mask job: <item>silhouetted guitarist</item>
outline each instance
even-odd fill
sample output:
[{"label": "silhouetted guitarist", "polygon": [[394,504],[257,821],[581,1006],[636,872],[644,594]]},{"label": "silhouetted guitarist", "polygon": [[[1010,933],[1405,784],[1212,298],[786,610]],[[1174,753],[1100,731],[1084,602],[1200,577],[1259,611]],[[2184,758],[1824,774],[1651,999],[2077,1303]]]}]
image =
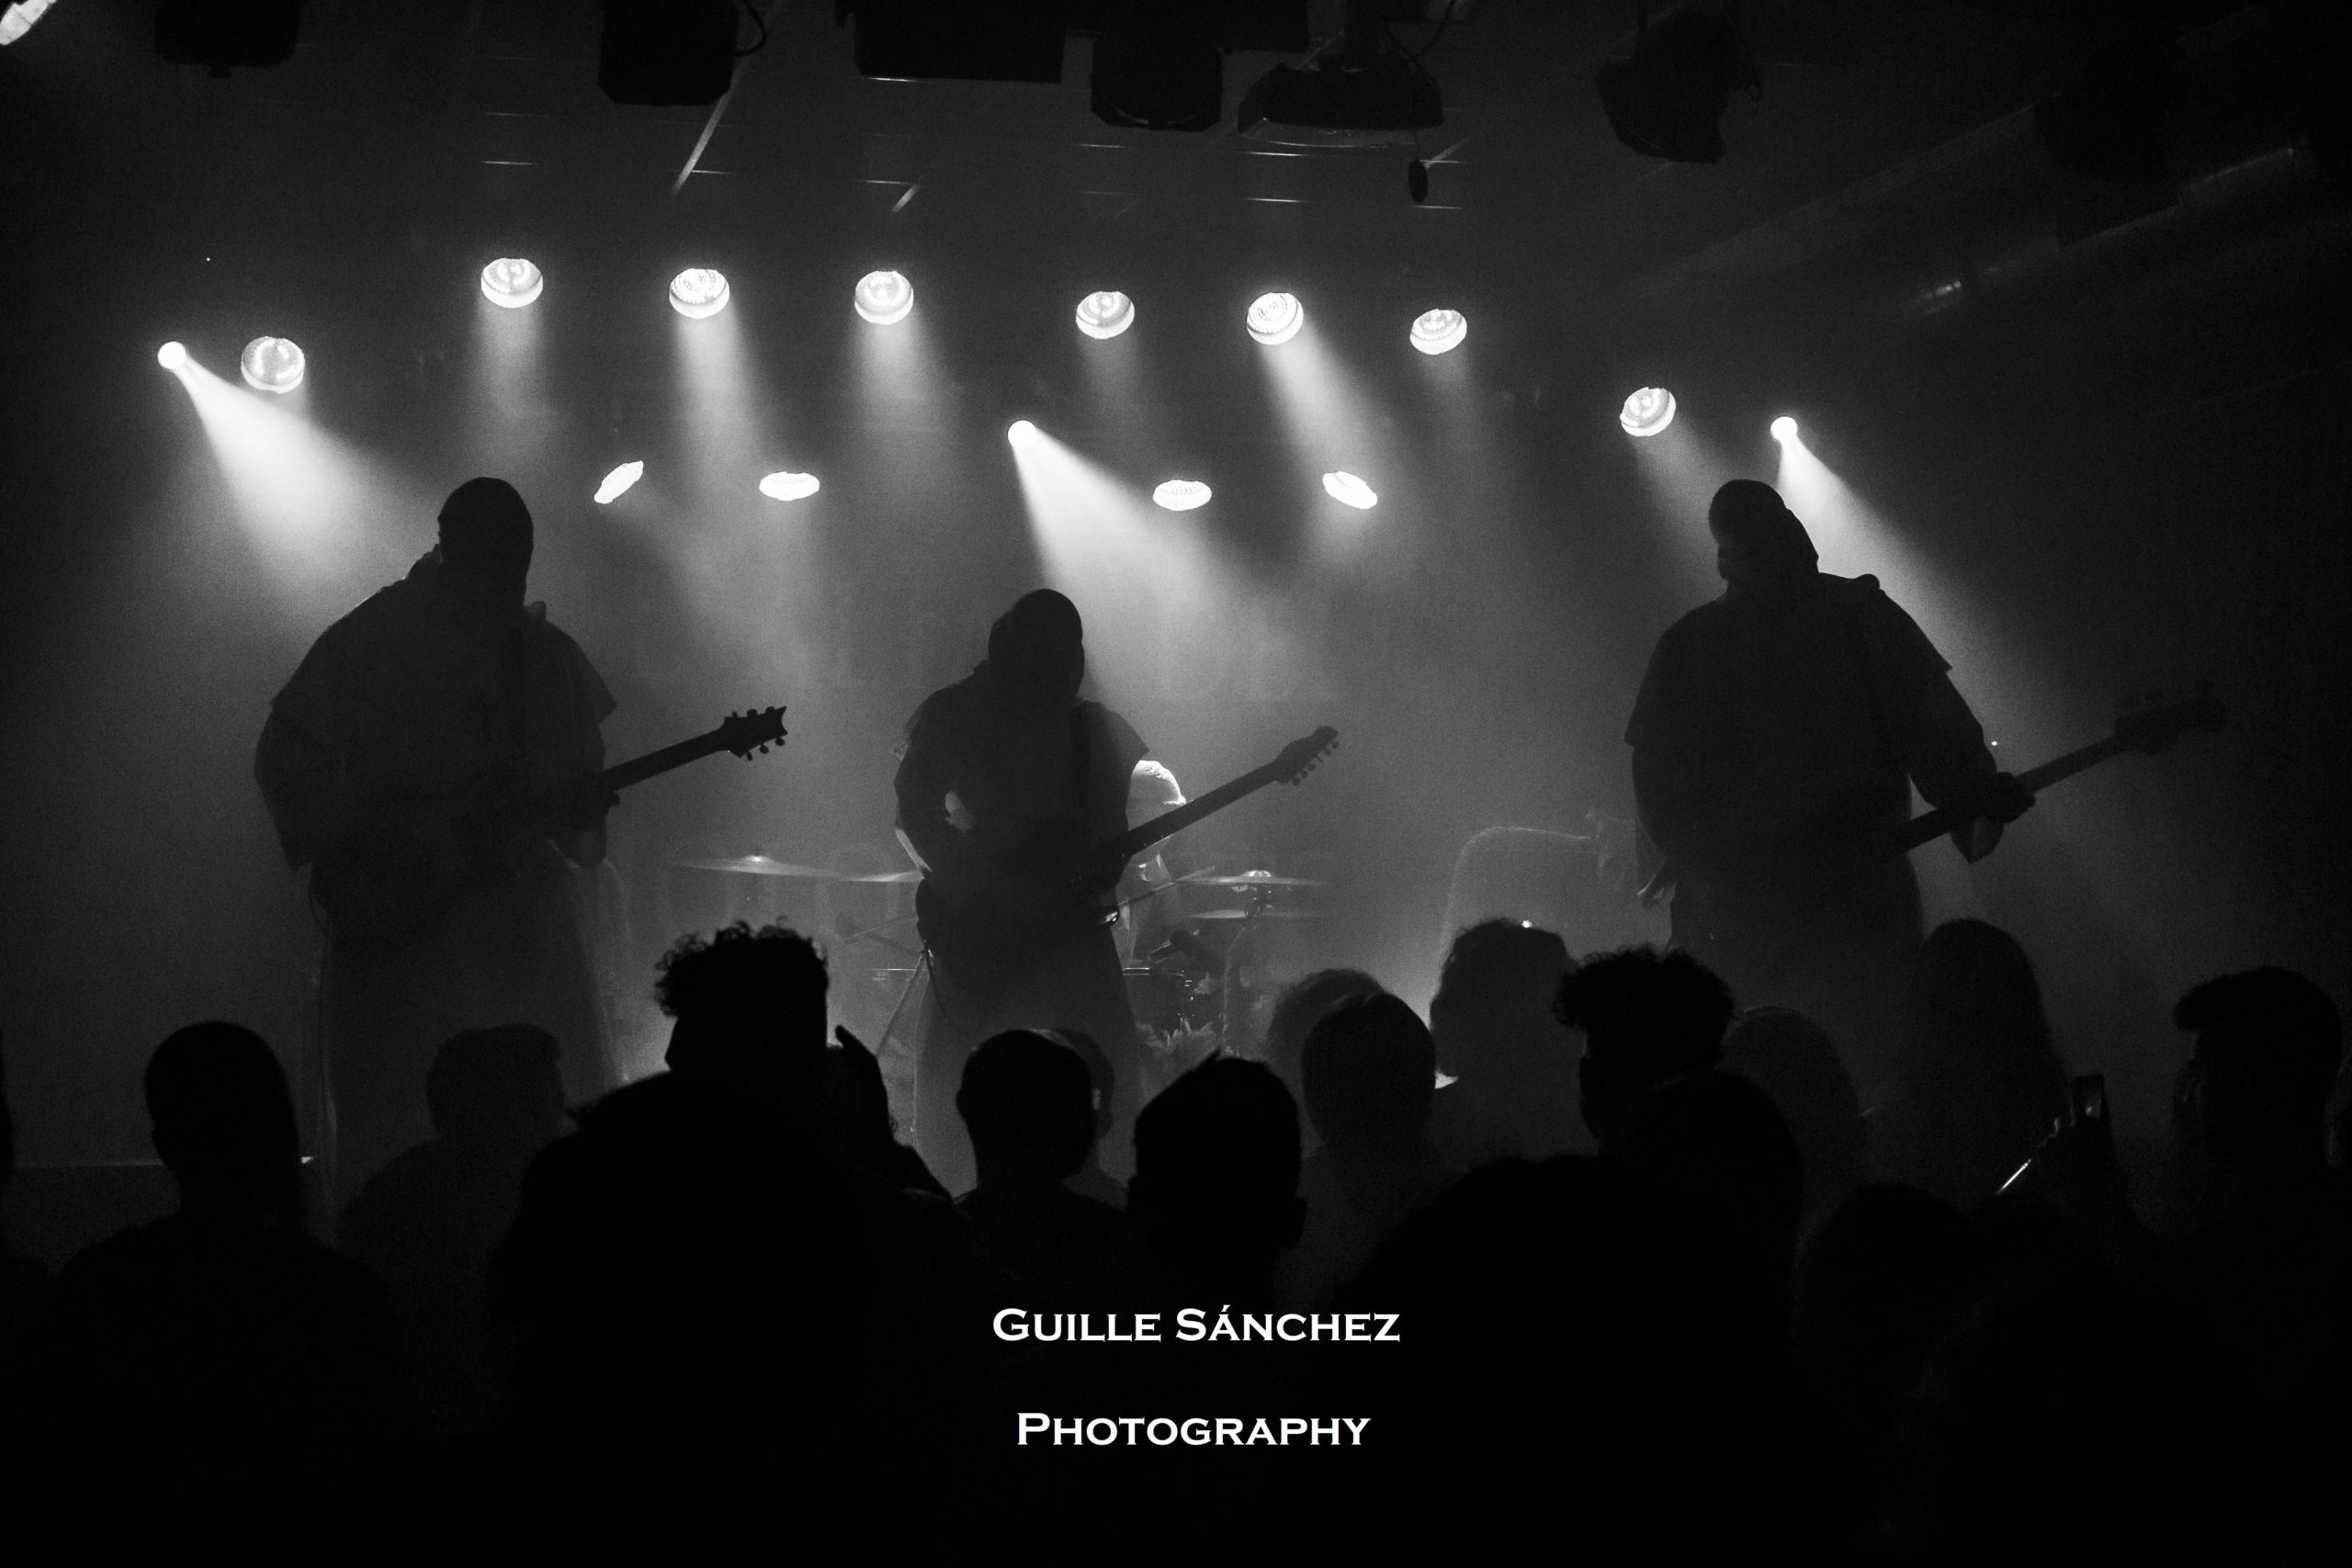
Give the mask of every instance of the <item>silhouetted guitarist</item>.
[{"label": "silhouetted guitarist", "polygon": [[1948,666],[1915,623],[1869,576],[1850,580],[1819,572],[1810,536],[1770,485],[1737,479],[1719,489],[1708,513],[1725,593],[1676,621],[1656,646],[1627,733],[1642,828],[1666,861],[1651,887],[1673,886],[1673,940],[1724,976],[1742,1007],[1781,1003],[1810,1013],[1833,1032],[1865,1081],[1883,1066],[1905,969],[1921,939],[1920,893],[1909,862],[1872,837],[1906,820],[1913,784],[1932,806],[1975,808],[1951,838],[1970,861],[1988,853],[2031,797],[1996,767],[1976,719],[1948,677]]},{"label": "silhouetted guitarist", "polygon": [[[1121,1123],[1132,1122],[1138,1073],[1136,1036],[1113,925],[1069,896],[1080,846],[1110,839],[1125,829],[1130,773],[1148,748],[1131,726],[1113,710],[1078,696],[1086,669],[1080,616],[1069,599],[1047,589],[1027,593],[991,626],[986,660],[966,679],[930,695],[910,721],[896,777],[899,832],[925,874],[919,896],[933,975],[922,1018],[917,1086],[917,1147],[951,1192],[969,1189],[974,1179],[969,1145],[953,1103],[966,1055],[987,1036],[1012,1026],[1075,1029],[1091,1034],[1112,1060]],[[1115,1131],[1105,1154],[1125,1146]]]},{"label": "silhouetted guitarist", "polygon": [[462,849],[467,871],[415,921],[365,920],[358,901],[426,872],[427,849],[447,840],[421,830],[465,804],[565,789],[590,780],[604,763],[600,726],[615,701],[578,646],[524,598],[533,544],[532,518],[515,489],[502,479],[476,478],[453,491],[439,513],[439,544],[401,581],[381,590],[324,631],[275,701],[256,751],[255,773],[290,865],[312,865],[311,891],[323,901],[339,871],[347,907],[332,908],[322,998],[335,1190],[345,1198],[398,1153],[432,1136],[423,1084],[434,1048],[460,1029],[526,1021],[545,1027],[560,1042],[566,1090],[573,1104],[612,1087],[599,1003],[571,907],[570,869],[601,860],[607,792],[581,788],[556,815],[481,828]]}]

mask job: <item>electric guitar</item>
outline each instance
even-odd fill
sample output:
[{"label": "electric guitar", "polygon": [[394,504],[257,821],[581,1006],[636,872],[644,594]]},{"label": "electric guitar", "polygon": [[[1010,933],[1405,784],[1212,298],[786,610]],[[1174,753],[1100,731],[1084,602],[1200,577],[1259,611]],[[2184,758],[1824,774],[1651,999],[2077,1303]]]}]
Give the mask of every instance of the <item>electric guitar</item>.
[{"label": "electric guitar", "polygon": [[918,931],[931,953],[977,979],[1012,980],[1038,953],[1115,918],[1114,890],[1128,863],[1151,847],[1275,782],[1296,785],[1338,745],[1338,731],[1327,726],[1287,745],[1274,760],[1153,819],[1108,839],[1088,843],[1074,822],[1043,824],[1023,845],[998,858],[998,879],[958,900],[950,900],[928,876],[917,887]]},{"label": "electric guitar", "polygon": [[[2110,736],[2064,754],[2017,777],[2017,784],[2030,795],[2130,750],[2154,755],[2190,730],[2221,728],[2227,723],[2227,711],[2208,688],[2201,686],[2194,698],[2121,713]],[[1887,835],[1883,845],[1887,853],[1905,853],[1955,830],[1978,814],[1965,802],[1917,816]]]},{"label": "electric guitar", "polygon": [[[2109,737],[2065,753],[2015,777],[2024,793],[2034,794],[2125,752],[2157,753],[2188,731],[2222,728],[2227,721],[2227,711],[2206,686],[2200,686],[2194,698],[2123,711]],[[1863,830],[1830,829],[1806,836],[1825,852],[1850,857],[1858,848],[1868,856],[1898,856],[1952,832],[1984,813],[1976,802],[1966,801],[1927,812],[1892,828]],[[1675,887],[1679,869],[1670,858],[1639,892],[1646,907]]]},{"label": "electric guitar", "polygon": [[555,789],[525,795],[514,788],[510,770],[493,769],[445,795],[390,803],[366,828],[316,856],[309,887],[339,939],[392,942],[426,934],[467,888],[517,880],[511,846],[522,833],[557,831],[566,815],[582,805],[604,802],[621,790],[722,750],[748,761],[785,739],[781,705],[730,716],[713,729]]}]

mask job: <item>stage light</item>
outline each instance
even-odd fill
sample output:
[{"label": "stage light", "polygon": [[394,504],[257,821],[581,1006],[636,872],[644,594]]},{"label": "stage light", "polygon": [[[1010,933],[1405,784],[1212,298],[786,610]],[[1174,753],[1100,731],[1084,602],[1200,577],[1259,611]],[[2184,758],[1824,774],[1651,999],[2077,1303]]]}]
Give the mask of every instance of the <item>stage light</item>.
[{"label": "stage light", "polygon": [[1792,416],[1783,415],[1774,419],[1770,427],[1770,433],[1775,440],[1785,443],[1795,438],[1798,433],[1798,423]]},{"label": "stage light", "polygon": [[[739,24],[743,12],[733,0],[603,0],[604,17],[597,79],[599,86],[614,103],[674,106],[714,104],[731,88],[736,62]],[[765,43],[764,24],[761,24],[761,43]],[[751,11],[756,24],[761,13]]]},{"label": "stage light", "polygon": [[517,309],[529,305],[541,296],[544,287],[544,277],[540,269],[528,260],[518,258],[500,258],[487,265],[481,275],[481,289],[492,304]]},{"label": "stage light", "polygon": [[1385,33],[1395,6],[1381,0],[1346,0],[1340,34],[1298,65],[1277,64],[1246,89],[1237,111],[1237,131],[1258,140],[1297,145],[1360,147],[1412,145],[1416,130],[1432,129],[1443,123],[1442,97],[1437,82]]},{"label": "stage light", "polygon": [[1272,345],[1287,342],[1298,333],[1304,322],[1304,309],[1295,297],[1285,292],[1270,292],[1259,297],[1248,309],[1247,322],[1250,335],[1261,344]]},{"label": "stage light", "polygon": [[1152,498],[1156,504],[1167,510],[1179,512],[1193,510],[1204,505],[1212,497],[1211,488],[1203,481],[1178,479],[1162,482],[1152,491]]},{"label": "stage light", "polygon": [[1752,88],[1757,81],[1754,59],[1737,25],[1725,15],[1681,10],[1641,32],[1631,62],[1604,63],[1595,76],[1595,85],[1613,130],[1623,143],[1637,152],[1668,160],[1714,163],[1724,155],[1718,122],[1733,88]]},{"label": "stage light", "polygon": [[9,5],[4,12],[0,12],[0,47],[11,44],[22,38],[51,6],[54,0],[18,0],[18,3]]},{"label": "stage light", "polygon": [[1362,479],[1345,471],[1325,473],[1322,477],[1323,489],[1334,499],[1351,507],[1367,510],[1376,505],[1377,496]]},{"label": "stage light", "polygon": [[204,64],[216,75],[226,76],[233,67],[266,67],[281,63],[294,52],[299,39],[301,0],[159,0],[154,16],[155,51],[168,62]]},{"label": "stage light", "polygon": [[871,324],[889,325],[904,320],[911,311],[913,297],[910,282],[896,271],[876,271],[862,277],[854,288],[854,301],[857,314]]},{"label": "stage light", "polygon": [[[1091,105],[1096,117],[1110,125],[1159,130],[1202,131],[1216,127],[1222,116],[1223,63],[1232,8],[1229,5],[1170,5],[1162,0],[1112,0],[1100,5],[1100,31],[1092,51],[1090,76]],[[1305,0],[1297,0],[1300,48],[1306,47]]]},{"label": "stage light", "polygon": [[818,479],[812,474],[780,471],[766,475],[758,483],[760,492],[782,502],[804,499],[817,492],[820,486]]},{"label": "stage light", "polygon": [[1040,432],[1033,423],[1024,419],[1014,422],[1007,430],[1007,440],[1015,450],[1024,450],[1035,446],[1040,438]]},{"label": "stage light", "polygon": [[593,499],[597,504],[609,504],[635,485],[642,477],[645,468],[643,460],[633,460],[620,465],[605,476]]},{"label": "stage light", "polygon": [[257,390],[279,394],[289,392],[301,384],[306,371],[306,358],[298,345],[284,338],[263,336],[251,341],[243,350],[240,362],[241,375],[247,385]]},{"label": "stage light", "polygon": [[1128,329],[1135,321],[1135,306],[1128,297],[1117,291],[1098,291],[1088,296],[1080,303],[1076,314],[1076,324],[1084,334],[1099,340],[1115,337]]},{"label": "stage light", "polygon": [[169,371],[177,371],[187,364],[188,357],[187,352],[183,344],[176,341],[170,341],[162,345],[157,352],[157,361],[162,367]]},{"label": "stage light", "polygon": [[944,79],[1059,83],[1061,76],[1069,0],[967,0],[944,6],[935,0],[842,0],[836,14],[853,23],[854,64],[861,75],[889,80]]},{"label": "stage light", "polygon": [[678,274],[670,286],[669,299],[673,309],[689,319],[704,319],[716,314],[726,307],[731,296],[729,286],[722,274],[708,268],[690,268]]},{"label": "stage light", "polygon": [[1621,425],[1631,436],[1645,437],[1656,435],[1671,424],[1676,413],[1676,401],[1671,392],[1662,388],[1643,388],[1626,398],[1620,413]]},{"label": "stage light", "polygon": [[1466,336],[1466,320],[1460,311],[1437,308],[1424,313],[1414,321],[1410,334],[1411,345],[1426,355],[1434,355],[1443,354],[1461,344]]}]

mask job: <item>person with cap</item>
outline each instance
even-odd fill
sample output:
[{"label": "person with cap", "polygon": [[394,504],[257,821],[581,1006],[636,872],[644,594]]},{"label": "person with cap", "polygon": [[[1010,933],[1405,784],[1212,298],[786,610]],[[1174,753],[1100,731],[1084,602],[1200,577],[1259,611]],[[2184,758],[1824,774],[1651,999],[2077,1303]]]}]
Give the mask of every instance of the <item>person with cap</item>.
[{"label": "person with cap", "polygon": [[1848,579],[1822,572],[1806,530],[1769,484],[1740,479],[1719,489],[1708,512],[1724,593],[1674,622],[1655,647],[1627,731],[1641,829],[1659,861],[1650,897],[1671,887],[1673,941],[1728,981],[1741,1007],[1793,1007],[1828,1027],[1861,1081],[1883,1078],[1908,961],[1923,935],[1919,889],[1907,859],[1883,852],[1873,833],[1906,819],[1914,784],[1931,805],[1978,807],[1953,841],[1971,861],[1987,854],[2032,798],[1996,767],[1978,723],[1928,637],[1870,575]]},{"label": "person with cap", "polygon": [[969,1143],[954,1106],[966,1056],[982,1041],[1007,1029],[1069,1028],[1099,1041],[1113,1067],[1114,1127],[1104,1154],[1117,1164],[1135,1110],[1138,1063],[1136,1029],[1107,905],[1096,908],[1073,885],[1108,896],[1124,868],[1091,866],[1084,851],[1125,830],[1132,774],[1148,748],[1127,721],[1101,703],[1080,699],[1086,670],[1081,617],[1070,599],[1042,588],[1023,596],[990,627],[986,659],[964,680],[927,696],[909,723],[895,779],[899,838],[924,874],[917,899],[931,970],[917,1065],[916,1147],[951,1193],[970,1190],[976,1176]]},{"label": "person with cap", "polygon": [[[290,866],[311,868],[311,891],[329,919],[322,1000],[331,1183],[345,1200],[401,1152],[432,1137],[424,1078],[436,1046],[462,1030],[527,1022],[559,1041],[566,1094],[575,1104],[613,1086],[599,998],[571,907],[571,871],[603,858],[603,820],[612,798],[591,782],[605,761],[600,727],[616,702],[580,647],[524,596],[534,546],[532,516],[513,484],[479,477],[454,490],[440,511],[438,542],[402,580],[378,592],[322,633],[273,703],[255,753],[255,776]],[[526,797],[561,805],[526,816],[512,808]]]}]

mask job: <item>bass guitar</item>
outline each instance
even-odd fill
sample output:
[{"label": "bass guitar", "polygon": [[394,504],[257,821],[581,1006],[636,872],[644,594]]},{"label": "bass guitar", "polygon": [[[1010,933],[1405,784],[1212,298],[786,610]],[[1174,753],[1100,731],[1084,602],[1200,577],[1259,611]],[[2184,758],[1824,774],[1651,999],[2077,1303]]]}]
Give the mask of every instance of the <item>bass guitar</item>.
[{"label": "bass guitar", "polygon": [[[2193,698],[2124,711],[2109,737],[2069,751],[2015,777],[2018,788],[2030,795],[2126,752],[2157,753],[2191,730],[2221,728],[2227,721],[2227,711],[2208,688],[2200,687]],[[1984,813],[1976,802],[1966,801],[1924,813],[1893,828],[1868,829],[1859,836],[1852,830],[1829,829],[1808,837],[1824,852],[1851,857],[1859,848],[1866,855],[1899,856],[1952,832]],[[1649,906],[1675,887],[1679,869],[1670,859],[1641,889],[1642,903]]]},{"label": "bass guitar", "polygon": [[927,950],[966,974],[1010,979],[1037,953],[1110,921],[1116,914],[1113,894],[1128,863],[1153,846],[1274,782],[1296,785],[1338,745],[1337,729],[1325,727],[1287,745],[1274,760],[1126,832],[1090,843],[1073,822],[1046,823],[1016,850],[999,857],[1000,876],[960,900],[950,900],[927,876],[917,888],[918,930]]},{"label": "bass guitar", "polygon": [[378,813],[367,829],[318,854],[312,865],[310,888],[339,939],[394,942],[427,933],[467,888],[513,882],[520,874],[511,855],[518,835],[558,830],[566,818],[584,806],[601,804],[624,789],[722,750],[748,761],[786,739],[782,706],[734,715],[712,729],[553,790],[522,795],[506,770],[495,770],[443,796],[397,802]]}]

